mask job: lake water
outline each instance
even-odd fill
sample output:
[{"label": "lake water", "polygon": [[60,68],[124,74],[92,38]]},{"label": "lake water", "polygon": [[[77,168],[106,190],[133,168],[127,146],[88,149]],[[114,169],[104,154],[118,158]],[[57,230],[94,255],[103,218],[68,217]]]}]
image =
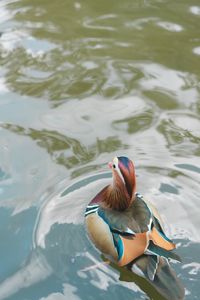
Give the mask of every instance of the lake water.
[{"label": "lake water", "polygon": [[112,179],[106,164],[116,155],[126,155],[135,161],[138,191],[155,204],[164,219],[168,235],[176,241],[183,263],[172,264],[185,287],[187,300],[199,299],[200,289],[200,158],[200,2],[195,0],[187,1],[156,0],[91,1],[0,0],[0,240],[0,255],[1,259],[0,276],[0,299],[19,300],[40,300],[159,299],[144,282],[131,277],[124,271],[104,264],[100,255],[87,238],[83,218],[85,207],[95,193]]}]

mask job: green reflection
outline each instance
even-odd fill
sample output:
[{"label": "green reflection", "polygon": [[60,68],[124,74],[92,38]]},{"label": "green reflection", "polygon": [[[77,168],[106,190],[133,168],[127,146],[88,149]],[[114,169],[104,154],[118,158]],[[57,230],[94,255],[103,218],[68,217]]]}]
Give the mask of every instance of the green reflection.
[{"label": "green reflection", "polygon": [[178,106],[178,104],[175,99],[172,98],[173,95],[167,94],[163,92],[154,90],[156,91],[144,91],[144,95],[151,99],[160,109],[167,110],[172,110],[177,108]]},{"label": "green reflection", "polygon": [[126,268],[121,268],[114,264],[111,264],[112,267],[118,271],[120,275],[119,280],[122,281],[129,282],[133,282],[143,291],[148,295],[149,299],[154,300],[166,300],[166,298],[161,295],[147,280],[135,274]]},{"label": "green reflection", "polygon": [[[19,93],[47,99],[56,102],[78,97],[79,99],[96,94],[100,94],[107,98],[116,98],[133,92],[138,89],[139,79],[146,77],[142,70],[136,65],[138,61],[153,61],[174,70],[178,70],[197,75],[196,79],[189,76],[185,83],[187,88],[197,88],[200,75],[199,60],[198,55],[192,54],[194,48],[198,46],[197,40],[199,35],[198,17],[189,12],[190,4],[185,0],[180,3],[172,5],[177,7],[176,14],[172,13],[171,3],[157,1],[153,2],[127,0],[123,2],[110,1],[102,0],[101,4],[96,1],[89,0],[81,2],[59,0],[59,2],[22,0],[13,2],[8,6],[10,13],[14,12],[13,21],[15,25],[16,31],[10,41],[12,51],[5,51],[0,47],[4,65],[7,69],[6,80],[11,89]],[[148,91],[147,95],[161,108],[175,109],[177,104],[173,99],[173,95],[168,95],[155,91]],[[38,82],[34,77],[34,68],[48,74]]]},{"label": "green reflection", "polygon": [[[124,147],[121,142],[117,137],[109,137],[103,140],[97,138],[96,143],[91,145],[87,147],[82,144],[77,140],[66,136],[56,131],[42,130],[38,130],[31,128],[26,129],[20,126],[11,124],[2,124],[1,127],[20,135],[27,136],[36,141],[39,146],[45,149],[51,156],[55,162],[64,166],[68,168],[72,168],[79,165],[83,165],[94,160],[96,156],[102,153],[110,153]],[[78,174],[82,174],[83,170],[88,171],[92,168],[87,166],[86,169],[81,168],[71,175],[74,176]],[[92,167],[93,170],[97,167]]]},{"label": "green reflection", "polygon": [[[181,151],[187,151],[191,154],[192,153],[197,156],[199,152],[199,148],[200,138],[191,133],[190,131],[182,128],[175,124],[172,119],[168,119],[170,120],[165,120],[161,121],[158,127],[158,131],[165,137],[167,144],[168,147],[175,152],[177,152],[177,155],[180,155]],[[182,149],[180,149],[180,147],[177,148],[178,145],[183,145]]]},{"label": "green reflection", "polygon": [[129,134],[132,134],[142,130],[148,129],[151,125],[153,120],[153,115],[152,111],[148,111],[137,115],[130,118],[127,118],[123,120],[113,122],[115,127],[120,127],[120,125],[124,125],[123,124],[127,126],[127,130]]}]

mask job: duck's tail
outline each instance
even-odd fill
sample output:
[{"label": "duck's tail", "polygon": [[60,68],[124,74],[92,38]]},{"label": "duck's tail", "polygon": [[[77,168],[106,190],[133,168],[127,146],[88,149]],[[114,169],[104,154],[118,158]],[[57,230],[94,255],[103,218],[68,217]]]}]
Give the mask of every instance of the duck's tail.
[{"label": "duck's tail", "polygon": [[144,255],[139,258],[135,261],[129,266],[133,272],[141,276],[145,277],[154,288],[161,294],[164,299],[168,300],[179,300],[184,299],[185,290],[183,285],[177,276],[175,272],[169,264],[167,259],[158,256],[152,255]]}]

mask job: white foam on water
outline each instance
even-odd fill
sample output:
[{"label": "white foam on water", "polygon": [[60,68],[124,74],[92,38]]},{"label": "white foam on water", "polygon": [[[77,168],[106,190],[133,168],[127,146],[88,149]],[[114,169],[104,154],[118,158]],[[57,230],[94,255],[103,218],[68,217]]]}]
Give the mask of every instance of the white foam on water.
[{"label": "white foam on water", "polygon": [[13,51],[15,49],[20,46],[20,42],[26,37],[27,37],[27,33],[23,32],[19,30],[12,30],[14,31],[10,31],[3,33],[0,39],[0,46],[2,46],[4,50],[8,51],[6,52],[10,52]]},{"label": "white foam on water", "polygon": [[195,15],[200,16],[200,6],[194,6],[190,7],[190,12]]},{"label": "white foam on water", "polygon": [[198,47],[193,48],[193,53],[197,55],[200,55],[200,46]]},{"label": "white foam on water", "polygon": [[184,28],[181,25],[169,22],[162,21],[158,21],[160,22],[157,22],[157,25],[162,28],[168,30],[166,31],[175,32],[179,32],[183,31]]},{"label": "white foam on water", "polygon": [[58,292],[52,293],[45,297],[40,298],[40,300],[64,300],[68,299],[72,300],[80,300],[80,296],[79,298],[76,294],[77,288],[68,283],[64,283],[63,286],[63,291],[62,293]]}]

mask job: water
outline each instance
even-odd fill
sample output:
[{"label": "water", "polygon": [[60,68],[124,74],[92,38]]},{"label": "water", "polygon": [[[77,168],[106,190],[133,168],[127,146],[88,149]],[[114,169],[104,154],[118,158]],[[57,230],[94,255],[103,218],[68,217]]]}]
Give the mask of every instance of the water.
[{"label": "water", "polygon": [[126,155],[134,160],[137,172],[138,190],[157,206],[166,224],[166,231],[176,242],[184,263],[172,265],[186,288],[186,299],[199,299],[200,254],[199,214],[200,174],[200,124],[199,120],[200,106],[200,37],[199,33],[200,11],[199,1],[103,1],[59,1],[1,0],[0,5],[0,233],[1,240],[0,249],[1,264],[0,275],[0,299],[18,300],[33,299],[51,300],[110,299],[159,299],[158,295],[143,281],[114,267],[103,264],[101,256],[91,245],[85,232],[83,216],[85,207],[95,193],[111,180],[106,164],[116,155]]}]

